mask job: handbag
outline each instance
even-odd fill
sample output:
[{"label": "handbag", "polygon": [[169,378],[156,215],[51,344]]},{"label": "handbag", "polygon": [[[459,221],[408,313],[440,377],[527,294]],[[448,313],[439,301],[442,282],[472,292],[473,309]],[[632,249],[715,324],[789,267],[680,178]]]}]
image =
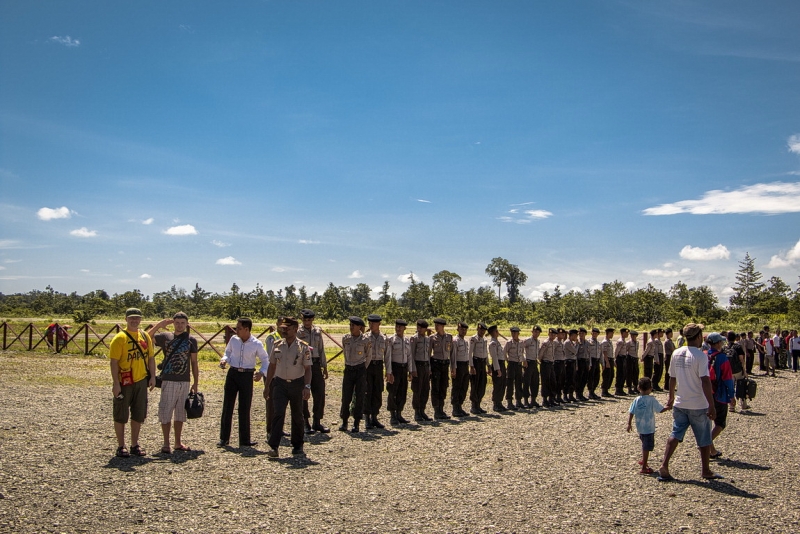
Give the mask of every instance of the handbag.
[{"label": "handbag", "polygon": [[185,402],[185,410],[188,419],[194,419],[202,417],[204,409],[204,397],[203,393],[199,392],[196,395],[190,392]]}]

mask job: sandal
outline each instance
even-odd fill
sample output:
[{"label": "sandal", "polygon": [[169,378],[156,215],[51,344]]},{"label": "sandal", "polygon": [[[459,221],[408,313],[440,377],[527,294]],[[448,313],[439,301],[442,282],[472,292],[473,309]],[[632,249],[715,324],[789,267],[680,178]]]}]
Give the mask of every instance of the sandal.
[{"label": "sandal", "polygon": [[130,454],[127,448],[123,446],[119,446],[121,447],[118,447],[116,452],[116,456],[122,458],[129,458]]},{"label": "sandal", "polygon": [[192,449],[190,447],[183,445],[174,448],[175,451],[190,452]]},{"label": "sandal", "polygon": [[714,454],[711,454],[709,457],[713,459],[714,459],[722,457],[722,452],[718,451]]},{"label": "sandal", "polygon": [[169,446],[163,446],[160,451],[163,454],[171,454],[172,451],[171,450]]},{"label": "sandal", "polygon": [[130,447],[130,454],[133,455],[141,457],[146,455],[146,451],[140,448],[141,447],[137,444]]},{"label": "sandal", "polygon": [[653,473],[654,471],[652,468],[648,467],[647,468],[643,468],[640,472],[640,474],[645,475],[649,475]]}]

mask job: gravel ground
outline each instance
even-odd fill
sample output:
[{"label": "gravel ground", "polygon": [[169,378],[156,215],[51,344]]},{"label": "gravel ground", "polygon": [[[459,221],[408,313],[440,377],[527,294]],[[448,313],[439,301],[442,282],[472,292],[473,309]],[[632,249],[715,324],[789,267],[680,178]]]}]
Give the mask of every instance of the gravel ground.
[{"label": "gravel ground", "polygon": [[[775,379],[758,377],[759,391],[751,412],[730,414],[728,428],[716,442],[724,457],[712,467],[726,479],[707,483],[700,478],[699,459],[690,434],[673,459],[672,472],[678,481],[660,484],[654,477],[638,475],[640,443],[635,433],[625,433],[629,400],[595,402],[555,409],[465,418],[461,420],[350,434],[312,435],[306,445],[307,459],[291,459],[289,447],[281,447],[281,459],[271,462],[265,455],[264,402],[254,401],[252,437],[261,443],[254,449],[216,449],[221,400],[223,371],[204,365],[200,380],[207,402],[205,417],[188,423],[183,440],[194,449],[191,453],[154,454],[162,444],[156,414],[159,391],[151,393],[150,412],[139,441],[149,454],[144,458],[118,459],[115,455],[108,360],[69,356],[46,356],[2,351],[0,367],[0,531],[5,532],[383,532],[387,531],[486,532],[800,532],[797,480],[799,464],[798,375],[784,371]],[[671,424],[670,413],[657,416],[656,448],[650,465],[658,465]],[[337,425],[341,377],[330,378],[326,424]]]}]

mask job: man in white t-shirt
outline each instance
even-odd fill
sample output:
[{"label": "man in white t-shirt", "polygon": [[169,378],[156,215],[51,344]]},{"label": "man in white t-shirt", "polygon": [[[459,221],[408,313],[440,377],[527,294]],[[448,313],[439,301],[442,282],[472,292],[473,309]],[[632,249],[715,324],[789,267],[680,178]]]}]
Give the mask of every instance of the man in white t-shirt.
[{"label": "man in white t-shirt", "polygon": [[797,372],[800,361],[800,337],[797,330],[792,330],[790,333],[789,346],[788,344],[789,355],[789,359],[793,372]]},{"label": "man in white t-shirt", "polygon": [[777,357],[780,345],[780,339],[777,334],[771,338],[767,335],[764,343],[765,353],[765,363],[766,371],[765,376],[772,375],[774,378],[777,365]]},{"label": "man in white t-shirt", "polygon": [[723,478],[711,471],[709,464],[712,426],[712,422],[716,417],[707,355],[700,349],[703,343],[702,324],[688,323],[682,331],[686,344],[673,353],[670,366],[669,396],[666,407],[673,407],[673,430],[667,442],[663,462],[659,470],[658,480],[664,482],[674,480],[669,473],[669,460],[683,439],[687,429],[691,426],[701,457],[702,477],[709,480]]}]

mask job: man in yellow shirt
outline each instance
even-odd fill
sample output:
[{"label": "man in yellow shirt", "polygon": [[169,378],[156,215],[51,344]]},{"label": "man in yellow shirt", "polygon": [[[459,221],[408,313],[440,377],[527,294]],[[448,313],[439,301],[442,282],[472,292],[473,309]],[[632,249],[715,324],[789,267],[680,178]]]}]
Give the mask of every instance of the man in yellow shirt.
[{"label": "man in yellow shirt", "polygon": [[[149,336],[139,329],[142,317],[141,310],[130,307],[126,312],[126,328],[112,339],[109,353],[112,382],[114,427],[118,443],[117,457],[128,458],[131,454],[143,457],[146,453],[139,445],[138,439],[141,426],[147,416],[147,392],[155,387],[155,366],[153,344]],[[129,451],[125,444],[125,426],[130,418],[131,422],[131,446]],[[148,369],[150,377],[147,381]]]}]

